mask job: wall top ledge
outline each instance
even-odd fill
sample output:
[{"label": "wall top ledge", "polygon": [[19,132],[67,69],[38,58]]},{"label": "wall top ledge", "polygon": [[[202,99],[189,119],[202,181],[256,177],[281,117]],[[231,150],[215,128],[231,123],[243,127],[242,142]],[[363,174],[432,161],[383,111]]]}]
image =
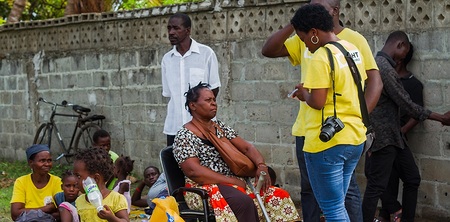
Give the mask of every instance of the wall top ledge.
[{"label": "wall top ledge", "polygon": [[150,8],[115,12],[91,13],[86,13],[66,16],[52,19],[31,21],[24,21],[11,24],[5,24],[0,27],[0,32],[16,30],[40,28],[45,27],[63,26],[76,23],[97,22],[115,20],[137,19],[138,18],[160,16],[169,15],[178,12],[186,12],[221,11],[226,8],[241,8],[255,6],[262,6],[284,4],[298,2],[310,2],[305,0],[205,0],[201,2]]},{"label": "wall top ledge", "polygon": [[24,21],[0,26],[0,32],[6,31],[47,27],[62,26],[77,23],[96,22],[116,20],[124,20],[167,15],[173,14],[177,12],[193,12],[214,10],[214,4],[209,0],[197,3],[191,3],[179,5],[173,5],[162,7],[158,7],[142,9],[122,11],[97,13],[86,13],[66,16],[52,19],[31,21]]}]

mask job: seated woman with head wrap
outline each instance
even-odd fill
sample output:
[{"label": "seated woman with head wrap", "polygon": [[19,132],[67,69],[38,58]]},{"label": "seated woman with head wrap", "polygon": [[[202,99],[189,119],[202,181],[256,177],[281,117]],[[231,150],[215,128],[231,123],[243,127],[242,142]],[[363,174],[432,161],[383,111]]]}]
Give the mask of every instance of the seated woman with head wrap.
[{"label": "seated woman with head wrap", "polygon": [[31,173],[20,177],[15,181],[11,201],[11,216],[13,220],[17,219],[21,213],[30,211],[31,210],[40,210],[48,214],[54,214],[54,216],[58,217],[57,209],[53,199],[55,194],[62,191],[61,186],[61,178],[48,173],[52,167],[52,158],[50,154],[50,151],[47,145],[35,144],[28,148],[26,152],[28,163],[33,173]]},{"label": "seated woman with head wrap", "polygon": [[[244,178],[236,176],[222,158],[214,146],[199,130],[196,126],[200,126],[205,129],[213,130],[218,138],[225,137],[257,166],[255,177],[258,178],[261,172],[268,174],[264,159],[260,153],[254,146],[237,135],[234,130],[220,121],[214,120],[217,110],[216,98],[207,84],[202,83],[190,89],[186,94],[186,106],[193,117],[192,121],[188,122],[177,134],[173,145],[175,158],[186,176],[186,187],[193,187],[206,189],[209,194],[209,202],[213,209],[217,221],[239,221],[254,222],[263,218],[255,197],[245,182]],[[288,193],[282,189],[270,186],[270,178],[266,176],[262,188],[264,205],[273,221],[291,221],[300,219],[298,213]],[[198,196],[188,193],[185,197],[188,204],[192,208],[201,209],[202,203]]]}]

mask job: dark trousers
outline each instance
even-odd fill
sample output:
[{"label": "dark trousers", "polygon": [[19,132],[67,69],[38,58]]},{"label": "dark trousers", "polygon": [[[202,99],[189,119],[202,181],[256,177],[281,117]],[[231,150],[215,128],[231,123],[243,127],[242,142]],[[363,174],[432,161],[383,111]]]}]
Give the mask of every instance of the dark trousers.
[{"label": "dark trousers", "polygon": [[173,145],[174,141],[175,135],[167,135],[167,146],[169,146]]},{"label": "dark trousers", "polygon": [[246,194],[242,192],[231,186],[218,184],[218,187],[222,195],[228,204],[235,215],[239,222],[258,222],[259,220],[257,209],[252,199]]},{"label": "dark trousers", "polygon": [[381,217],[387,220],[391,219],[390,218],[390,214],[392,214],[400,210],[402,207],[401,203],[396,199],[398,199],[399,187],[399,182],[400,178],[399,171],[400,171],[398,161],[394,159],[394,165],[391,172],[388,184],[385,190],[380,198],[382,202],[382,208],[380,209],[378,217]]},{"label": "dark trousers", "polygon": [[[300,171],[301,179],[301,202],[303,218],[304,222],[320,222],[320,214],[321,210],[314,195],[309,179],[304,156],[303,149],[305,137],[296,137],[296,153]],[[359,188],[356,181],[355,174],[353,173],[347,193],[345,199],[345,206],[351,222],[361,222],[362,220],[361,198]]]},{"label": "dark trousers", "polygon": [[414,221],[415,212],[417,203],[418,188],[421,180],[418,168],[415,163],[414,158],[409,148],[401,149],[394,146],[387,146],[380,150],[370,153],[372,155],[366,154],[366,160],[365,171],[367,179],[367,185],[363,201],[363,212],[364,222],[372,222],[375,216],[378,200],[386,189],[388,185],[392,169],[394,166],[394,161],[397,166],[399,176],[403,182],[403,197],[402,201],[403,205],[402,216],[402,221]]}]

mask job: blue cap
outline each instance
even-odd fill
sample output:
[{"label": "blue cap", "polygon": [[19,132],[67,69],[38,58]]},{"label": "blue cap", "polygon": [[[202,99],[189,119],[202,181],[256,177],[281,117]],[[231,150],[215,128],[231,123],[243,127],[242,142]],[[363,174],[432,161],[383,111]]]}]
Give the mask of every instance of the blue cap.
[{"label": "blue cap", "polygon": [[44,144],[35,144],[26,149],[27,160],[29,160],[33,154],[35,154],[44,151],[50,152],[48,145]]}]

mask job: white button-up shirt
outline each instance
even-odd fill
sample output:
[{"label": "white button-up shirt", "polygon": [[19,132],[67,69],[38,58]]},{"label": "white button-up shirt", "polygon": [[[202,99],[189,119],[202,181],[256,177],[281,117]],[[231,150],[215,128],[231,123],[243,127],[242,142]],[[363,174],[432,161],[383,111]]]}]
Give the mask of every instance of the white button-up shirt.
[{"label": "white button-up shirt", "polygon": [[167,106],[167,113],[165,121],[163,133],[167,135],[175,135],[180,128],[186,123],[190,121],[192,117],[185,107],[186,98],[183,94],[189,90],[189,84],[191,88],[199,84],[199,82],[211,84],[211,90],[221,86],[218,70],[218,63],[216,55],[210,47],[199,43],[192,39],[192,42],[189,50],[182,56],[176,49],[176,46],[164,55],[161,66],[162,72],[162,86],[163,90],[162,95],[165,97],[171,97]]}]

